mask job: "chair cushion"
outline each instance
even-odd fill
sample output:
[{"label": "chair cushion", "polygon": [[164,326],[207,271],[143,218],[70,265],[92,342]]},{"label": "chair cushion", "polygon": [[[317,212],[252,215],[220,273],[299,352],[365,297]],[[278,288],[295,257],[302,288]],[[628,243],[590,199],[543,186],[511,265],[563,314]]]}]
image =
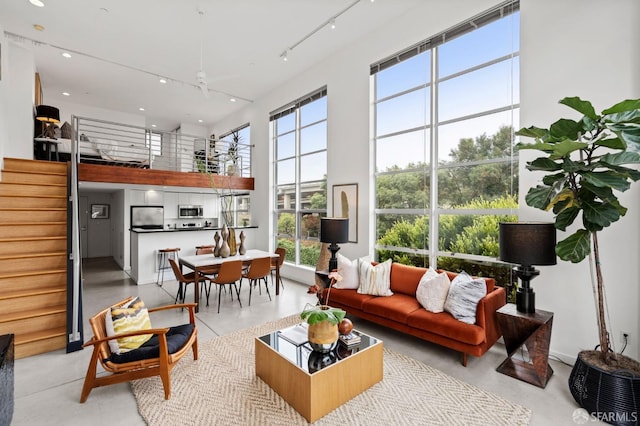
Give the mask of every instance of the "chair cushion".
[{"label": "chair cushion", "polygon": [[[123,363],[132,362],[159,357],[159,339],[158,335],[153,335],[148,341],[138,348],[121,354],[112,354],[109,360],[114,363]],[[177,326],[170,327],[166,335],[168,350],[169,354],[173,354],[183,347],[193,332],[195,325],[190,323]]]},{"label": "chair cushion", "polygon": [[[105,325],[107,336],[113,336],[119,334],[128,332],[148,329],[152,328],[148,311],[143,301],[139,297],[135,297],[129,302],[120,306],[112,306],[105,316]],[[120,338],[109,340],[110,351],[117,354],[122,353],[138,348],[152,337],[152,334]]]}]

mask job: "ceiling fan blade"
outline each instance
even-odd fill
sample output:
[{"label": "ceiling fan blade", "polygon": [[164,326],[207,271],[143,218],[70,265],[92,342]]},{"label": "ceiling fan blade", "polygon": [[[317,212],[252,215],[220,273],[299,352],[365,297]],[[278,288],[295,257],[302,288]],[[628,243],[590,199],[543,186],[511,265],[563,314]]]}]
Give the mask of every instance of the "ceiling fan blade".
[{"label": "ceiling fan blade", "polygon": [[205,98],[209,98],[209,91],[206,83],[200,83],[199,86],[200,89],[205,97]]}]

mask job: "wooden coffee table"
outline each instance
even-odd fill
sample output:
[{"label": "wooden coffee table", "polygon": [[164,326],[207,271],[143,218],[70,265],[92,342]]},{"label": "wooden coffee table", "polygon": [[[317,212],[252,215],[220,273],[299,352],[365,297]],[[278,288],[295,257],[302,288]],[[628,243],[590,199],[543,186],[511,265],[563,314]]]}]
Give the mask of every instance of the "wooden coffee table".
[{"label": "wooden coffee table", "polygon": [[295,343],[283,337],[280,330],[255,339],[255,359],[256,375],[262,379],[309,422],[314,422],[383,379],[383,341],[356,331],[361,337],[361,342],[357,347],[348,348],[340,344],[330,354],[320,354],[312,351],[308,344]]}]

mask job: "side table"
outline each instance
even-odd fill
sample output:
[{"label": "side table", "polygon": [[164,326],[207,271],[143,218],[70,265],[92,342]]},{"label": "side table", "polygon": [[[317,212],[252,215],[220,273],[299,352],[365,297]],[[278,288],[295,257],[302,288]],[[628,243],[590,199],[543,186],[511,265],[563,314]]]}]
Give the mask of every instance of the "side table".
[{"label": "side table", "polygon": [[[45,159],[50,161],[54,158],[59,162],[58,147],[59,142],[55,139],[45,138],[35,138],[34,140],[37,145],[35,150],[36,154],[35,157],[38,159]],[[44,157],[38,158],[40,152],[44,155]],[[37,147],[39,143],[40,147]]]},{"label": "side table", "polygon": [[[508,356],[496,370],[504,374],[543,388],[553,373],[552,367],[548,364],[549,350],[553,318],[553,313],[536,309],[535,313],[526,313],[518,312],[515,304],[507,304],[497,311],[497,321],[503,336]],[[530,361],[518,358],[517,356],[521,348],[526,348]]]}]

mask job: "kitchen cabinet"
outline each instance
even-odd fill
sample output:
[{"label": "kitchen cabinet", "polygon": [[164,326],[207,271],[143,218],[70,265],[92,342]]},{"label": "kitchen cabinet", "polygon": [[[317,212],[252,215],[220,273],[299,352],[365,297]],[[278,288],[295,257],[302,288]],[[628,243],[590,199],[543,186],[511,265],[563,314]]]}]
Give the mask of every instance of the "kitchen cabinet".
[{"label": "kitchen cabinet", "polygon": [[178,207],[179,201],[178,203],[179,194],[174,192],[164,192],[164,219],[178,219]]}]

